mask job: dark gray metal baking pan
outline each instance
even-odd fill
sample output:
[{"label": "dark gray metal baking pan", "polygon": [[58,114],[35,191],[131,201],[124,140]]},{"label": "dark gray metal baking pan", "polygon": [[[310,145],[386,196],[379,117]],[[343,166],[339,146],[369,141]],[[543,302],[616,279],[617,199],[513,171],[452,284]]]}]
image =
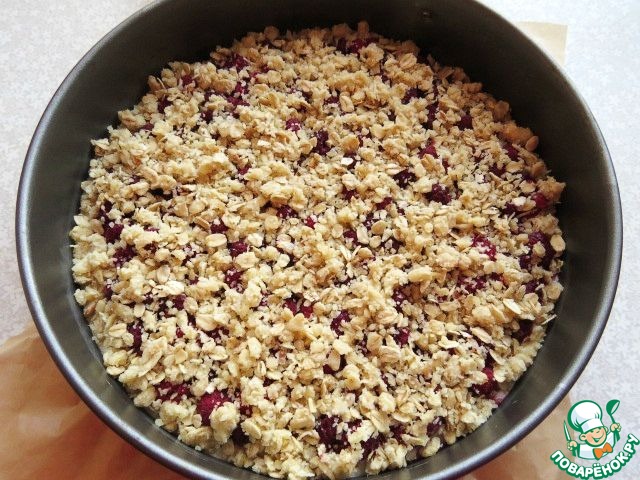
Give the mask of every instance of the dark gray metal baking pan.
[{"label": "dark gray metal baking pan", "polygon": [[473,79],[483,82],[486,90],[511,104],[517,122],[531,127],[541,138],[539,151],[558,179],[568,183],[558,215],[568,243],[562,279],[565,289],[557,308],[557,317],[534,363],[493,416],[475,432],[428,459],[417,461],[404,469],[378,475],[388,480],[454,478],[492,459],[530,432],[563,398],[586,365],[604,329],[615,294],[622,252],[622,222],[619,196],[614,170],[603,138],[587,106],[558,67],[523,34],[493,11],[471,0],[319,0],[304,2],[297,0],[162,0],[142,9],[108,34],[79,61],[55,94],[37,127],[25,161],[18,195],[16,225],[18,256],[25,293],[34,319],[54,361],[81,397],[109,426],[142,451],[184,475],[205,479],[258,479],[258,475],[196,452],[153,424],[152,417],[135,407],[117,381],[106,374],[81,312],[74,301],[69,232],[78,207],[81,182],[86,175],[91,154],[90,140],[105,135],[106,126],[117,122],[117,111],[133,105],[145,91],[147,75],[159,72],[168,61],[204,59],[217,44],[228,45],[248,31],[260,30],[269,24],[288,30],[368,20],[373,30],[394,39],[411,39],[443,63],[462,66]]}]

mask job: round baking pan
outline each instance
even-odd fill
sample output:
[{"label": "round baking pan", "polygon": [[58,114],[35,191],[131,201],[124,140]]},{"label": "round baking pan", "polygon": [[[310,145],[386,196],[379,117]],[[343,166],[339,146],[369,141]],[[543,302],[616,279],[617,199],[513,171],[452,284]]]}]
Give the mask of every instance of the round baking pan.
[{"label": "round baking pan", "polygon": [[587,364],[605,326],[615,294],[622,249],[622,223],[619,197],[614,171],[604,140],[587,106],[558,67],[520,31],[483,5],[469,0],[319,0],[304,2],[297,0],[252,1],[248,0],[163,0],[146,7],[115,28],[81,59],[54,95],[35,132],[22,172],[17,204],[16,233],[22,279],[31,312],[49,352],[69,382],[98,416],[129,442],[172,469],[194,478],[247,480],[261,477],[191,449],[157,426],[146,412],[135,407],[123,388],[103,368],[100,355],[74,297],[69,234],[79,202],[80,183],[87,175],[92,140],[106,135],[106,126],[117,123],[117,111],[134,105],[145,91],[147,75],[156,74],[171,60],[192,61],[205,58],[216,45],[227,45],[247,32],[273,25],[285,30],[367,20],[372,30],[393,39],[411,39],[442,63],[463,67],[472,79],[483,82],[485,90],[511,104],[516,121],[532,128],[541,139],[539,151],[556,178],[567,183],[558,212],[567,247],[561,281],[566,288],[557,306],[557,316],[534,363],[487,422],[471,434],[429,458],[415,461],[406,468],[378,475],[393,480],[422,478],[437,479],[456,477],[494,458],[530,432],[563,398]]}]

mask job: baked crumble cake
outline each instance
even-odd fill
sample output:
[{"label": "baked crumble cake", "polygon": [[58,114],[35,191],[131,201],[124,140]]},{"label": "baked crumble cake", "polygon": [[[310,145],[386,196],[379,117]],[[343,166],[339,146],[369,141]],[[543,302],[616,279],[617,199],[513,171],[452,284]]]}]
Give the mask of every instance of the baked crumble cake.
[{"label": "baked crumble cake", "polygon": [[347,25],[282,34],[273,27],[246,36],[230,48],[217,48],[208,60],[191,64],[176,62],[148,81],[150,90],[134,108],[119,113],[120,125],[94,144],[95,150],[73,230],[76,295],[102,353],[107,371],[124,385],[137,406],[153,411],[158,425],[177,434],[181,441],[245,468],[276,477],[345,477],[361,469],[370,473],[403,466],[414,458],[430,455],[481,425],[536,356],[562,288],[557,278],[565,245],[553,210],[565,186],[551,177],[535,150],[539,139],[511,119],[509,105],[488,95],[459,68],[438,65],[432,57],[423,57],[414,43],[388,40],[372,33],[363,21],[354,32]]}]

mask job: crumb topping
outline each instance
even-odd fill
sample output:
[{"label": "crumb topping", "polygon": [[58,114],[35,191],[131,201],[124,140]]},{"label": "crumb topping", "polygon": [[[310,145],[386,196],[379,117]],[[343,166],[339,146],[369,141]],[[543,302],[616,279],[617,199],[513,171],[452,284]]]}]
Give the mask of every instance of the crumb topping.
[{"label": "crumb topping", "polygon": [[120,125],[92,144],[95,150],[72,231],[76,296],[101,350],[105,367],[131,394],[136,405],[153,411],[158,425],[177,434],[182,442],[246,468],[278,478],[338,477],[402,467],[415,458],[431,455],[481,425],[536,356],[562,288],[557,278],[565,245],[553,210],[565,185],[552,178],[536,152],[538,137],[511,119],[509,105],[487,94],[459,68],[439,65],[433,58],[421,56],[415,44],[384,39],[361,22],[354,32],[347,25],[282,34],[273,26],[247,36],[229,48],[217,48],[205,62],[174,63],[148,81],[150,90],[134,108],[119,112]]}]

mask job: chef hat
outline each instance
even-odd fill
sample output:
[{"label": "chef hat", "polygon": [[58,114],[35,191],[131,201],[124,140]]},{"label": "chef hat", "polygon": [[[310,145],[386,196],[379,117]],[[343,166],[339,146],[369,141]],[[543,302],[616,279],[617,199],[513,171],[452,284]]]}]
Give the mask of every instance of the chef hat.
[{"label": "chef hat", "polygon": [[569,423],[574,430],[585,433],[595,428],[604,427],[601,419],[602,417],[602,408],[596,403],[589,400],[585,400],[577,403],[572,406],[568,414],[568,419]]}]

